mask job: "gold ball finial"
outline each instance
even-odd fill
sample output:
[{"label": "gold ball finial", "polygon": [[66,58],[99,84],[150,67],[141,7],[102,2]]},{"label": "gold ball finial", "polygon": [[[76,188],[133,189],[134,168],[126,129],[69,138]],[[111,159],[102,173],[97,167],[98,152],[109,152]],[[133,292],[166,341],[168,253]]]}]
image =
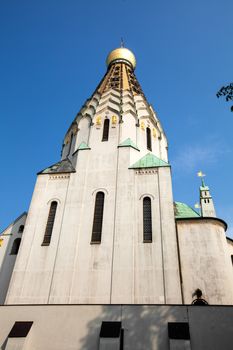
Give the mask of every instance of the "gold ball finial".
[{"label": "gold ball finial", "polygon": [[118,61],[116,60],[122,61],[126,61],[132,65],[133,69],[136,67],[136,59],[134,55],[129,49],[122,47],[121,48],[113,49],[115,50],[111,51],[107,57],[106,62],[107,66],[108,66],[114,61]]}]

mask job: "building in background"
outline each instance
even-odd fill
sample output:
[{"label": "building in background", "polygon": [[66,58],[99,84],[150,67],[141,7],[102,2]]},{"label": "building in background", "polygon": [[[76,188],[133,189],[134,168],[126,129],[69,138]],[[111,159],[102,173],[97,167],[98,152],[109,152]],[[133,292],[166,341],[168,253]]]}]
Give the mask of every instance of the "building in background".
[{"label": "building in background", "polygon": [[[145,97],[135,74],[136,59],[132,52],[122,47],[112,51],[107,57],[107,72],[93,94],[85,103],[65,134],[61,160],[39,173],[28,214],[24,214],[2,234],[0,243],[1,283],[1,325],[0,344],[3,349],[193,349],[231,349],[233,286],[233,272],[232,268],[233,242],[225,237],[226,223],[217,217],[210,191],[203,181],[200,187],[200,214],[183,203],[173,201],[171,170],[168,158],[167,139],[157,115]],[[19,249],[22,232],[22,241]]]}]

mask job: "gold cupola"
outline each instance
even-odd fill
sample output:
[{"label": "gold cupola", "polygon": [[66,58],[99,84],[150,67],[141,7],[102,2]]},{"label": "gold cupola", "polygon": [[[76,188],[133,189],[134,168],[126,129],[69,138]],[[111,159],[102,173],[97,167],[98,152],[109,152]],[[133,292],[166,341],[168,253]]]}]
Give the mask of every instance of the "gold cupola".
[{"label": "gold cupola", "polygon": [[136,64],[136,59],[133,53],[129,49],[122,47],[115,49],[109,53],[108,57],[107,55],[106,63],[108,67],[114,62],[124,62],[129,63],[135,70]]},{"label": "gold cupola", "polygon": [[126,91],[126,90],[130,91],[135,95],[144,95],[135,75],[134,70],[136,66],[136,59],[133,53],[128,49],[124,47],[120,47],[111,51],[107,57],[106,61],[107,67],[107,71],[104,77],[100,83],[97,88],[98,93],[102,94],[112,89],[119,91]]}]

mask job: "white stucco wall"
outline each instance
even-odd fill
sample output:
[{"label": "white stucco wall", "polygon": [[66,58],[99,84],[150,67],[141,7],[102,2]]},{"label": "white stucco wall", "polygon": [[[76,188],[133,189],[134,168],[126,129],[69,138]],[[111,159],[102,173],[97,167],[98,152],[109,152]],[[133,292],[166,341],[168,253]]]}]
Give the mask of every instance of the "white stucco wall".
[{"label": "white stucco wall", "polygon": [[[6,303],[45,303],[180,303],[181,299],[175,236],[175,228],[170,168],[159,168],[142,175],[129,167],[147,153],[145,131],[136,125],[135,115],[129,110],[123,114],[122,123],[116,107],[120,104],[119,95],[108,92],[99,101],[98,110],[91,124],[86,116],[78,116],[78,128],[75,147],[84,140],[91,149],[77,151],[72,160],[77,173],[47,175],[43,174],[38,176],[29,212],[21,253],[13,274]],[[105,197],[101,244],[90,244],[91,239],[95,198],[97,191],[104,191]],[[142,199],[146,194],[152,197],[153,243],[143,243],[142,212]],[[52,200],[58,200],[58,205],[50,246],[41,246],[47,221],[50,204]],[[140,151],[127,147],[117,147],[121,142],[130,137],[134,143],[141,132]],[[153,126],[153,117],[144,100],[140,98],[140,112],[146,111],[148,117],[143,119],[147,126]],[[103,127],[105,117],[110,120],[108,141],[102,143]],[[160,158],[160,151],[158,135],[154,138],[152,134],[152,150],[156,156]],[[127,92],[125,99],[132,99]],[[101,110],[105,104],[107,109]],[[129,104],[129,108],[136,108]]]},{"label": "white stucco wall", "polygon": [[211,304],[233,304],[233,289],[232,266],[229,255],[225,234],[225,226],[220,220],[208,219],[203,219],[199,220],[179,220],[177,224],[179,244],[181,269],[183,284],[184,303],[191,303],[193,299],[192,295],[197,288],[201,289],[203,293],[203,297]]}]

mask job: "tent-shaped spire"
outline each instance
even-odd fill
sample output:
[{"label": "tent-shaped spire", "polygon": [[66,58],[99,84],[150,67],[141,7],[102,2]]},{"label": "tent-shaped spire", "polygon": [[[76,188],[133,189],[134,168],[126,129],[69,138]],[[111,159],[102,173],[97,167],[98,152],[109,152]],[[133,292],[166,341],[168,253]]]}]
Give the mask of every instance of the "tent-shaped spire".
[{"label": "tent-shaped spire", "polygon": [[106,61],[108,68],[107,72],[102,80],[96,90],[98,93],[102,94],[106,92],[111,89],[114,89],[120,91],[129,90],[135,95],[140,94],[144,96],[141,88],[139,84],[135,75],[134,70],[136,66],[136,60],[134,54],[126,48],[122,47],[114,50],[110,52],[108,56]]}]

